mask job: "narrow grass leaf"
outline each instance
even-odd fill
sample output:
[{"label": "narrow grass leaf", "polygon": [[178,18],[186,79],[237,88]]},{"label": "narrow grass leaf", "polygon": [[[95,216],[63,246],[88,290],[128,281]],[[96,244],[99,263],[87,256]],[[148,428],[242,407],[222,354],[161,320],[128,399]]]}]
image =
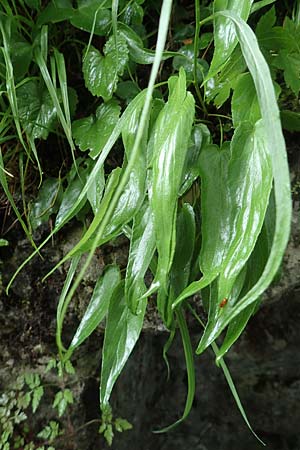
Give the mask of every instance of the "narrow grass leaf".
[{"label": "narrow grass leaf", "polygon": [[193,352],[188,328],[181,307],[176,312],[176,316],[182,339],[184,350],[187,371],[188,391],[185,407],[182,417],[172,424],[160,430],[154,430],[154,433],[162,433],[167,432],[171,430],[175,427],[182,423],[187,417],[192,409],[195,392],[195,368]]}]

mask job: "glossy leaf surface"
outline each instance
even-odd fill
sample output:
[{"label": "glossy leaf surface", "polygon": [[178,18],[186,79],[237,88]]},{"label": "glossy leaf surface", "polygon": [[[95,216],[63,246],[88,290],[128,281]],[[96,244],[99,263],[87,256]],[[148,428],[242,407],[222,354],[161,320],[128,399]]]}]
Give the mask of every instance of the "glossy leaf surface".
[{"label": "glossy leaf surface", "polygon": [[120,34],[118,34],[117,39],[117,49],[116,49],[113,36],[108,40],[104,48],[104,57],[95,47],[91,46],[85,56],[83,63],[83,71],[85,83],[86,86],[93,95],[102,97],[107,102],[112,96],[117,86],[118,78],[123,72],[128,59],[128,49],[125,38]]},{"label": "glossy leaf surface", "polygon": [[[209,72],[207,78],[214,76],[220,69],[232,53],[238,41],[235,26],[226,16],[216,15],[214,21],[214,39],[215,49]],[[238,16],[245,20],[248,18],[253,0],[214,0],[214,12],[217,12],[227,10],[234,13]]]},{"label": "glossy leaf surface", "polygon": [[46,139],[57,121],[57,112],[50,95],[44,84],[43,84],[36,80],[31,80],[23,84],[17,89],[17,98],[20,120],[27,134],[31,136],[34,139],[43,138],[41,139]]},{"label": "glossy leaf surface", "polygon": [[127,304],[133,313],[137,311],[139,299],[145,290],[144,276],[149,266],[155,250],[155,237],[152,211],[149,206],[148,202],[145,202],[138,213],[136,215],[133,221],[132,233],[130,243],[130,247],[127,266],[125,282],[125,295]]},{"label": "glossy leaf surface", "polygon": [[95,114],[85,118],[74,121],[72,127],[73,136],[76,143],[82,151],[90,150],[89,157],[96,158],[102,150],[109,138],[118,121],[120,113],[120,108],[117,102],[113,100],[99,106],[96,111]]},{"label": "glossy leaf surface", "polygon": [[232,114],[233,124],[235,128],[243,121],[248,121],[254,124],[259,120],[261,116],[260,109],[255,88],[251,75],[248,73],[244,73],[239,76],[233,93],[232,100]]},{"label": "glossy leaf surface", "polygon": [[111,23],[111,11],[108,9],[111,5],[111,1],[80,0],[77,1],[78,7],[74,12],[70,19],[71,24],[76,27],[80,29],[88,32],[92,32],[97,35],[104,36],[109,30]]},{"label": "glossy leaf surface", "polygon": [[230,308],[224,308],[223,312],[216,320],[212,321],[210,326],[206,330],[199,347],[197,351],[201,352],[216,338],[231,320],[247,307],[254,302],[269,285],[277,271],[281,261],[289,236],[291,217],[291,207],[289,173],[286,156],[285,145],[281,129],[278,109],[274,90],[268,67],[258,47],[255,36],[251,29],[238,17],[226,12],[221,13],[229,18],[234,22],[243,53],[251,74],[253,78],[259,100],[262,118],[262,123],[264,127],[267,145],[270,150],[274,180],[276,211],[276,226],[271,251],[267,263],[259,280],[241,300]]},{"label": "glossy leaf surface", "polygon": [[109,307],[106,327],[102,355],[102,363],[100,387],[100,403],[102,408],[108,404],[112,389],[118,377],[133,349],[139,337],[142,328],[147,300],[141,300],[140,306],[138,314],[133,314],[128,307],[125,300],[124,291],[124,284],[122,281],[114,291]]},{"label": "glossy leaf surface", "polygon": [[[168,275],[172,264],[176,242],[176,222],[177,200],[182,178],[194,114],[194,100],[191,94],[186,92],[186,84],[185,73],[182,68],[178,77],[173,77],[169,82],[170,95],[167,103],[159,115],[151,135],[148,152],[152,155],[152,190],[150,200],[150,204],[153,211],[158,255],[158,267],[156,277],[161,285],[163,298],[167,293]],[[163,319],[167,320],[164,301],[158,307]]]},{"label": "glossy leaf surface", "polygon": [[116,266],[109,266],[104,275],[99,278],[95,286],[92,297],[79,325],[68,350],[68,356],[79,346],[84,342],[87,338],[97,327],[104,318],[108,310],[110,301],[114,290],[120,281],[120,269]]}]

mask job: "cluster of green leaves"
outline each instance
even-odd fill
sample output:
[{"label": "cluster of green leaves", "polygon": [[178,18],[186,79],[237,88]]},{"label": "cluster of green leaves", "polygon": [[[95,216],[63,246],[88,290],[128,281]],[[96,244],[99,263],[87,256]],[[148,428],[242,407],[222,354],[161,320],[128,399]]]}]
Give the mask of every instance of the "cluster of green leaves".
[{"label": "cluster of green leaves", "polygon": [[[27,233],[55,215],[54,229],[33,255],[74,216],[84,222],[82,237],[53,270],[68,260],[70,264],[57,309],[57,343],[62,365],[66,366],[72,354],[106,317],[100,387],[100,405],[105,418],[100,429],[110,444],[113,433],[109,402],[112,389],[140,335],[149,296],[156,294],[158,311],[170,335],[165,351],[179,328],[187,365],[188,393],[183,416],[164,432],[186,418],[192,406],[195,389],[194,354],[185,317],[190,311],[189,299],[200,290],[207,321],[195,354],[200,354],[212,345],[241,413],[249,425],[223,357],[239,336],[258,307],[261,295],[272,281],[278,269],[288,240],[291,214],[289,174],[277,100],[280,89],[275,81],[283,73],[287,88],[297,96],[300,90],[298,65],[289,63],[298,59],[298,15],[292,19],[286,18],[283,27],[275,26],[274,7],[260,17],[255,34],[246,22],[272,1],[234,0],[216,0],[202,4],[195,0],[196,28],[177,27],[174,41],[183,43],[177,52],[164,52],[172,7],[172,0],[163,0],[155,52],[145,48],[147,42],[142,1],[78,1],[76,8],[69,0],[55,0],[41,10],[38,1],[26,1],[22,7],[36,10],[35,23],[26,24],[32,31],[29,58],[33,58],[36,76],[28,76],[28,65],[18,72],[18,63],[12,59],[13,29],[20,33],[20,22],[4,2],[3,22],[1,26],[5,72],[2,76],[8,111],[3,117],[11,116],[24,153],[39,164],[36,141],[47,138],[58,124],[63,130],[73,158],[73,165],[64,177],[48,178],[43,181],[37,197],[29,206],[26,225],[14,207]],[[69,346],[63,345],[62,332],[67,308],[97,248],[123,234],[129,239],[128,263],[124,274],[116,264],[108,266],[95,285],[91,299]],[[55,47],[48,56],[48,28],[62,21],[87,32],[88,42],[82,53],[82,73],[87,93],[95,98],[93,109],[86,116],[73,120],[77,95],[68,87],[64,55]],[[215,144],[209,128],[209,108],[222,106],[226,101],[231,109],[231,139]],[[119,151],[124,148],[123,164],[105,173],[104,165],[111,150]],[[172,72],[166,81],[155,85],[161,62],[172,57]],[[139,64],[152,65],[148,87],[142,91],[138,83]],[[61,413],[74,400],[67,389],[57,395],[54,403]],[[8,197],[12,201],[2,156],[0,162],[0,180]],[[220,349],[214,343],[225,329],[226,333]],[[153,273],[151,286],[145,284],[145,274]],[[88,252],[88,257],[79,271],[80,258]],[[98,48],[99,37],[105,42]],[[115,427],[126,428],[117,421]],[[213,39],[213,55],[209,50]],[[86,225],[87,214],[91,219]]]},{"label": "cluster of green leaves", "polygon": [[[9,391],[3,392],[0,398],[0,448],[3,450],[8,450],[11,448],[24,448],[24,450],[55,450],[53,446],[49,445],[40,445],[35,443],[28,439],[27,435],[29,432],[26,422],[29,407],[34,415],[44,394],[44,389],[41,383],[40,376],[36,373],[27,372],[23,375],[20,375]],[[44,440],[50,443],[59,435],[59,424],[52,420],[48,426],[38,434],[39,441]],[[46,431],[50,426],[51,432],[46,435]]]}]

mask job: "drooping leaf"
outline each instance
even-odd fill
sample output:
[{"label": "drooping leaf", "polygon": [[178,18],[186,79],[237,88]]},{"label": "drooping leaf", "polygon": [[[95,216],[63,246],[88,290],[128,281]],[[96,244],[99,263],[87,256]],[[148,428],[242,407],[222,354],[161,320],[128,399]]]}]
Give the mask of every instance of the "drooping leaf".
[{"label": "drooping leaf", "polygon": [[172,264],[176,241],[176,223],[177,201],[179,191],[181,184],[191,130],[194,117],[194,100],[191,94],[186,92],[186,79],[184,69],[180,69],[179,77],[174,77],[169,80],[169,88],[170,92],[169,99],[159,115],[152,131],[149,144],[148,152],[152,157],[152,181],[150,203],[153,212],[158,256],[158,265],[156,279],[160,284],[160,291],[158,301],[158,309],[165,322],[171,320],[166,310],[167,306],[166,298],[168,290],[168,275]]},{"label": "drooping leaf", "polygon": [[143,295],[145,288],[144,276],[150,264],[155,248],[155,236],[152,212],[147,201],[145,202],[133,220],[132,234],[130,242],[130,247],[126,272],[125,285],[125,293],[126,303],[133,313],[137,312],[139,298]]},{"label": "drooping leaf", "polygon": [[226,17],[231,19],[234,23],[244,56],[255,84],[260,105],[265,138],[270,154],[274,179],[274,184],[276,211],[276,223],[274,237],[270,254],[262,275],[258,281],[242,299],[236,304],[222,309],[223,313],[218,315],[218,319],[213,321],[203,337],[198,349],[199,353],[204,350],[240,312],[253,303],[269,285],[277,271],[281,261],[289,236],[291,217],[291,206],[289,172],[284,141],[280,124],[279,113],[274,90],[268,67],[258,47],[255,35],[245,22],[232,13],[222,12]]},{"label": "drooping leaf", "polygon": [[109,307],[102,354],[102,363],[100,387],[100,400],[101,408],[105,408],[108,403],[114,385],[134,347],[139,337],[142,327],[147,302],[146,299],[141,300],[140,307],[137,314],[133,314],[128,307],[125,300],[124,291],[124,282],[121,282],[114,291]]},{"label": "drooping leaf", "polygon": [[[236,31],[234,25],[226,16],[216,15],[214,19],[214,41],[215,49],[209,72],[207,78],[213,77],[221,68],[224,63],[225,63],[232,53],[238,41]],[[253,0],[214,0],[214,12],[217,12],[227,10],[234,13],[246,21],[250,13],[251,7]]]},{"label": "drooping leaf", "polygon": [[108,101],[117,87],[118,79],[123,73],[126,64],[128,59],[128,49],[125,38],[119,33],[117,36],[117,50],[115,47],[113,36],[108,40],[104,48],[104,57],[95,47],[91,46],[85,56],[83,63],[83,71],[85,83],[86,86],[93,95],[102,97],[106,101]]},{"label": "drooping leaf", "polygon": [[[254,127],[248,123],[242,123],[236,131],[232,141],[231,148],[232,155],[226,171],[223,189],[224,199],[222,214],[224,222],[216,231],[219,238],[218,248],[220,257],[218,261],[219,269],[218,288],[210,302],[208,323],[204,335],[214,328],[217,321],[223,314],[224,310],[229,311],[232,307],[236,299],[231,297],[234,283],[238,275],[252,252],[261,229],[267,207],[272,184],[272,170],[265,132],[260,121]],[[200,257],[200,266],[203,273],[210,267],[204,265],[205,253],[209,251],[204,235],[204,229],[208,235],[208,228],[203,229],[203,244]],[[223,298],[228,299],[228,303],[224,308],[220,307]],[[204,209],[202,227],[205,225]],[[209,237],[213,239],[214,233]],[[197,350],[201,349],[201,343]],[[205,212],[209,215],[209,210]]]},{"label": "drooping leaf", "polygon": [[188,329],[184,315],[180,307],[176,312],[177,323],[180,330],[184,350],[186,365],[187,372],[188,390],[184,411],[182,417],[172,424],[160,430],[155,430],[154,433],[161,433],[169,431],[181,423],[186,419],[190,412],[192,408],[195,394],[195,367],[193,350]]},{"label": "drooping leaf", "polygon": [[70,357],[71,353],[84,342],[97,327],[106,315],[108,310],[110,301],[114,290],[120,281],[120,269],[116,266],[109,266],[104,275],[99,278],[95,286],[92,297],[78,327],[67,352],[68,357]]},{"label": "drooping leaf", "polygon": [[[255,284],[259,279],[265,267],[269,254],[270,247],[268,241],[266,226],[264,226],[258,238],[254,249],[248,261],[243,274],[243,283],[236,296],[234,294],[234,299],[242,298]],[[256,307],[257,302],[251,304],[246,308],[230,322],[227,331],[226,336],[217,355],[217,360],[219,361],[241,334],[246,326]],[[232,289],[236,290],[235,285]]]},{"label": "drooping leaf", "polygon": [[118,121],[120,113],[120,108],[117,102],[112,100],[98,107],[95,114],[85,118],[77,120],[72,124],[72,130],[74,139],[76,143],[82,151],[88,150],[90,151],[89,156],[96,158],[99,154],[107,142],[112,132]]}]

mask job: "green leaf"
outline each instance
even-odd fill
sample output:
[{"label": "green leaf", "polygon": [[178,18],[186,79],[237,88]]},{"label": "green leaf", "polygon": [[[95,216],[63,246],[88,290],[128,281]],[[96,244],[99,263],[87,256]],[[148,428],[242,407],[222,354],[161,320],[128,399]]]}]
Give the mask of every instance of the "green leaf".
[{"label": "green leaf", "polygon": [[[259,279],[262,274],[268,258],[270,249],[269,246],[266,226],[264,226],[257,241],[254,249],[249,259],[245,268],[242,272],[243,280],[238,292],[236,286],[238,283],[234,284],[233,290],[237,292],[232,297],[234,300],[243,297],[255,284]],[[259,300],[255,303],[251,304],[246,308],[230,322],[224,341],[217,355],[217,361],[219,361],[242,333],[254,311]]]},{"label": "green leaf", "polygon": [[182,207],[177,216],[176,231],[176,245],[173,262],[170,274],[170,287],[173,296],[178,296],[188,284],[190,273],[191,262],[194,250],[195,238],[195,216],[194,211],[191,205],[185,202]]},{"label": "green leaf", "polygon": [[115,427],[118,432],[121,432],[129,430],[133,428],[132,424],[127,421],[126,419],[120,418],[116,418],[115,421]]},{"label": "green leaf", "polygon": [[18,34],[18,35],[12,37],[12,41],[10,42],[11,60],[13,65],[14,73],[17,80],[23,78],[28,71],[32,58],[33,54],[32,49],[32,45],[25,40]]},{"label": "green leaf", "polygon": [[261,1],[257,1],[252,5],[251,10],[251,14],[261,9],[262,8],[275,2],[277,0],[259,0]]},{"label": "green leaf", "polygon": [[[155,56],[155,51],[150,50],[144,48],[143,41],[133,29],[123,23],[119,23],[118,28],[121,35],[126,41],[128,47],[130,58],[135,62],[139,64],[153,64]],[[162,60],[165,60],[176,55],[174,52],[164,52],[162,56]]]},{"label": "green leaf", "polygon": [[42,223],[47,222],[51,214],[57,212],[60,203],[62,199],[62,193],[61,180],[54,178],[47,178],[43,183],[39,191],[36,199],[30,207],[29,220],[31,225],[34,230],[39,227]]},{"label": "green leaf", "polygon": [[51,0],[43,10],[38,16],[37,21],[37,25],[39,28],[43,25],[50,22],[55,23],[71,19],[75,12],[72,6],[71,0]]},{"label": "green leaf", "polygon": [[187,371],[188,391],[185,407],[182,417],[172,424],[160,430],[155,430],[154,433],[161,433],[169,431],[184,421],[189,414],[192,408],[195,394],[195,366],[192,346],[187,325],[181,307],[176,312],[176,316],[181,335],[182,340],[184,349],[186,364]]},{"label": "green leaf", "polygon": [[108,310],[112,294],[115,288],[120,281],[120,269],[116,266],[109,266],[104,275],[99,278],[95,286],[92,297],[73,338],[67,353],[69,358],[72,352],[84,342],[84,341],[96,328],[104,318]]},{"label": "green leaf", "polygon": [[287,86],[291,88],[295,95],[298,96],[300,89],[300,52],[295,53],[291,53],[286,50],[281,50],[275,60],[274,65],[278,68],[284,70],[284,79]]},{"label": "green leaf", "polygon": [[9,242],[7,240],[0,238],[0,247],[4,246],[8,246],[9,244]]},{"label": "green leaf", "polygon": [[107,8],[111,7],[111,1],[95,0],[78,0],[78,8],[74,12],[70,18],[70,21],[72,25],[80,29],[88,32],[92,32],[97,35],[101,36],[105,36],[109,30],[111,23],[111,11]]},{"label": "green leaf", "polygon": [[[75,211],[73,207],[75,202],[78,198],[87,179],[94,166],[93,160],[87,160],[82,163],[82,159],[78,159],[76,163],[73,164],[68,177],[68,186],[63,194],[62,201],[57,214],[56,219],[55,226],[57,227],[66,220],[65,219],[69,214],[72,209],[73,215],[77,214],[83,207],[85,205],[87,198],[82,199],[81,203],[77,207]],[[90,184],[88,193],[90,196],[91,202],[95,208],[96,207],[95,190],[97,193],[97,184],[95,184],[95,179],[93,179],[93,183]],[[101,172],[100,172],[99,176],[102,177]]]},{"label": "green leaf", "polygon": [[53,130],[54,126],[57,122],[57,112],[50,95],[44,84],[36,80],[31,80],[21,85],[17,90],[17,98],[20,120],[27,134],[34,139],[47,139],[49,132]]},{"label": "green leaf", "polygon": [[206,84],[206,96],[208,101],[214,101],[214,103],[218,108],[223,105],[230,95],[232,89],[234,89],[238,77],[246,68],[246,64],[243,57],[239,46],[237,46],[229,58],[227,63],[223,66],[221,72],[208,80]]},{"label": "green leaf", "polygon": [[27,5],[29,7],[36,10],[39,10],[41,6],[41,0],[25,0],[25,2]]},{"label": "green leaf", "polygon": [[[272,184],[272,171],[270,161],[269,150],[261,121],[254,127],[248,123],[242,123],[237,129],[234,135],[231,146],[231,158],[222,174],[224,184],[220,188],[223,195],[223,204],[219,213],[222,218],[221,222],[216,222],[214,232],[210,229],[210,237],[208,223],[211,216],[208,208],[202,210],[202,233],[203,243],[200,256],[200,268],[205,275],[210,269],[210,263],[216,269],[219,275],[218,284],[218,289],[211,298],[208,323],[202,339],[214,328],[215,324],[222,315],[232,307],[236,299],[232,295],[233,286],[237,276],[248,259],[254,247],[262,226],[267,207]],[[216,260],[210,260],[210,247],[215,244]],[[228,303],[223,309],[219,306],[223,298],[228,299]],[[218,192],[213,193],[213,186],[211,185],[212,197],[219,196]],[[206,170],[212,170],[207,165]],[[197,350],[201,349],[201,343]]]},{"label": "green leaf", "polygon": [[285,110],[281,110],[280,115],[281,113],[281,120],[283,128],[289,131],[294,132],[294,131],[299,132],[300,130],[300,113],[295,112],[293,111]]},{"label": "green leaf", "polygon": [[195,180],[199,177],[199,159],[202,148],[210,143],[211,139],[210,133],[206,125],[202,124],[198,124],[193,127],[191,135],[191,139],[188,150],[187,155],[186,162],[186,166],[184,170],[182,184],[179,192],[179,196],[181,196],[190,189]]},{"label": "green leaf", "polygon": [[232,117],[234,128],[238,127],[241,123],[245,121],[249,121],[254,125],[261,117],[260,109],[255,88],[251,75],[248,73],[244,73],[239,76],[233,92],[232,101],[231,108],[232,106]]},{"label": "green leaf", "polygon": [[89,157],[96,158],[106,144],[110,136],[118,121],[120,113],[120,107],[116,101],[113,100],[104,104],[103,104],[98,107],[95,114],[85,118],[77,120],[72,124],[72,130],[74,139],[81,151],[90,150]]},{"label": "green leaf", "polygon": [[[209,72],[207,78],[213,77],[221,68],[230,56],[236,46],[238,41],[235,27],[231,20],[227,17],[223,15],[216,15],[214,19],[214,42],[215,48]],[[227,10],[235,14],[245,20],[248,18],[253,0],[214,0],[214,12],[217,12]]]},{"label": "green leaf", "polygon": [[133,313],[137,312],[139,299],[145,291],[144,277],[153,256],[155,248],[155,238],[153,218],[152,212],[147,201],[145,202],[138,213],[136,215],[133,221],[132,234],[130,242],[130,247],[126,272],[125,283],[125,293],[126,303]]},{"label": "green leaf", "polygon": [[169,88],[170,92],[169,99],[159,115],[152,131],[149,144],[148,154],[152,156],[152,184],[150,202],[153,213],[158,255],[158,266],[155,280],[160,283],[161,301],[158,299],[158,309],[165,323],[169,322],[171,318],[167,309],[166,299],[168,288],[168,275],[172,265],[176,241],[176,225],[177,199],[181,184],[191,130],[194,117],[194,100],[191,94],[186,92],[186,79],[184,69],[180,69],[179,77],[172,77],[169,81]]},{"label": "green leaf", "polygon": [[38,386],[37,388],[33,390],[32,405],[32,412],[35,413],[39,405],[40,401],[44,394],[44,391],[43,386]]},{"label": "green leaf", "polygon": [[112,426],[110,423],[106,428],[103,434],[106,441],[109,446],[111,446],[113,441],[114,434],[113,431]]},{"label": "green leaf", "polygon": [[125,301],[124,290],[124,282],[122,281],[114,291],[109,307],[102,354],[102,363],[100,387],[100,400],[101,408],[103,408],[108,404],[112,389],[127,360],[131,353],[139,337],[142,327],[147,301],[146,299],[141,301],[139,310],[137,314],[133,314],[128,307]]},{"label": "green leaf", "polygon": [[[187,81],[194,81],[194,45],[192,44],[181,47],[178,52],[178,56],[173,57],[173,62],[172,64],[174,69],[179,71],[180,67],[184,67],[187,77]],[[197,83],[201,83],[207,74],[209,68],[208,63],[204,60],[197,58]]]},{"label": "green leaf", "polygon": [[115,48],[114,39],[113,35],[106,43],[104,49],[104,56],[94,47],[90,46],[88,51],[85,55],[83,63],[83,71],[85,83],[86,86],[93,95],[102,97],[106,102],[110,99],[117,88],[118,78],[122,75],[128,59],[128,49],[125,38],[121,34],[117,34],[117,48]]},{"label": "green leaf", "polygon": [[[276,212],[276,223],[274,237],[270,254],[267,263],[261,276],[257,282],[238,303],[222,309],[222,314],[217,314],[218,318],[213,321],[203,337],[198,349],[199,353],[204,350],[240,312],[253,303],[270,284],[277,271],[282,259],[289,237],[291,217],[291,201],[289,173],[284,141],[280,124],[279,113],[274,90],[268,67],[258,47],[255,35],[245,22],[235,15],[225,12],[221,13],[234,22],[244,56],[255,84],[260,105],[266,143],[269,150],[273,169]],[[229,271],[234,268],[229,266]]]}]

